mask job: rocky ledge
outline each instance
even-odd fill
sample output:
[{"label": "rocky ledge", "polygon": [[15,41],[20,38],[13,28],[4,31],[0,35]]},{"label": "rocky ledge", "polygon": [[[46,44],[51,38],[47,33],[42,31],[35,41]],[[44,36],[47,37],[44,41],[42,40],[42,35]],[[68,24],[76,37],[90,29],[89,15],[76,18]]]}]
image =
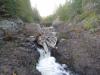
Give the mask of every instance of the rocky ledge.
[{"label": "rocky ledge", "polygon": [[38,59],[39,58],[39,54],[36,49],[36,45],[35,38],[32,37],[32,38],[28,35],[27,34],[24,28],[25,28],[25,25],[20,19],[16,20],[15,19],[13,20],[9,19],[11,20],[4,20],[0,21],[0,75],[39,75],[41,74],[37,71],[35,67]]},{"label": "rocky ledge", "polygon": [[[66,64],[70,67],[75,71],[79,73],[81,74],[79,75],[99,75],[100,73],[100,31],[99,29],[100,27],[97,28],[95,32],[87,31],[82,28],[80,24],[80,26],[74,25],[76,26],[65,24],[59,24],[61,25],[56,25],[55,30],[56,28],[56,32],[57,30],[59,34],[58,33],[59,40],[57,45],[58,49],[54,49],[53,52],[53,54],[60,63],[62,63]],[[63,27],[58,27],[61,26]]]}]

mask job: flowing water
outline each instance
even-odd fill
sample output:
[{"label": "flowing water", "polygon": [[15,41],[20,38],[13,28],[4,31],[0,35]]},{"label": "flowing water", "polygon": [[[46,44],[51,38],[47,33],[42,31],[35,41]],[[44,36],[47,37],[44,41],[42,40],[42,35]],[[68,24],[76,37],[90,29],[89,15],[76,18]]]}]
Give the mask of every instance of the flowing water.
[{"label": "flowing water", "polygon": [[71,72],[70,71],[66,71],[66,69],[65,71],[66,65],[57,63],[55,58],[51,56],[50,51],[48,49],[47,45],[44,43],[43,47],[44,45],[44,49],[37,48],[38,52],[40,53],[40,57],[37,64],[36,69],[40,72],[41,72],[42,75],[73,75],[69,73]]}]

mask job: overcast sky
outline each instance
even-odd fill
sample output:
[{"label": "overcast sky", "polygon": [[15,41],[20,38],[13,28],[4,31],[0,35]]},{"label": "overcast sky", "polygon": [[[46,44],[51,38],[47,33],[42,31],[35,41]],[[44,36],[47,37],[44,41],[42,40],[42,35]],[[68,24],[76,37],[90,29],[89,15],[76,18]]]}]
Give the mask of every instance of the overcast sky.
[{"label": "overcast sky", "polygon": [[60,4],[64,4],[66,0],[30,0],[31,2],[32,7],[36,7],[38,10],[41,16],[44,17],[49,15],[52,14],[59,5]]}]

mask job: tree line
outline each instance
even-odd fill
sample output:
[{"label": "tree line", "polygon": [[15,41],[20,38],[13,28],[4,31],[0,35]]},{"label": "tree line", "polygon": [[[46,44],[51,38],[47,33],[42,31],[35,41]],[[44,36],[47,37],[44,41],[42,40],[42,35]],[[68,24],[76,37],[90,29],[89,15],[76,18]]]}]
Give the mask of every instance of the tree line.
[{"label": "tree line", "polygon": [[37,9],[35,8],[32,9],[31,7],[30,0],[0,0],[0,18],[5,18],[14,17],[18,17],[22,19],[23,21],[28,22],[36,22],[40,21],[41,18],[39,14]]},{"label": "tree line", "polygon": [[58,16],[60,20],[65,22],[68,23],[73,23],[73,25],[77,25],[77,23],[80,23],[82,27],[86,30],[89,30],[93,32],[94,32],[99,25],[100,23],[100,0],[68,0],[70,1],[66,0],[66,3],[62,5],[59,5],[59,6],[52,15],[48,16],[44,19],[44,23],[45,22],[51,23],[50,22],[52,23]]}]

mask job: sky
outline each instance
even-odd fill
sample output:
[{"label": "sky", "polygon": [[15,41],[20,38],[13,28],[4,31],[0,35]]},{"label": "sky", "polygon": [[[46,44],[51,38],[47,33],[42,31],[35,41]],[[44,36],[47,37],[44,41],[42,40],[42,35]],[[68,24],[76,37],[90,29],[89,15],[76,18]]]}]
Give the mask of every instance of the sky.
[{"label": "sky", "polygon": [[31,1],[31,5],[32,7],[36,7],[37,8],[39,12],[42,17],[45,17],[49,15],[53,14],[53,13],[59,5],[60,4],[64,4],[66,0],[29,0]]}]

